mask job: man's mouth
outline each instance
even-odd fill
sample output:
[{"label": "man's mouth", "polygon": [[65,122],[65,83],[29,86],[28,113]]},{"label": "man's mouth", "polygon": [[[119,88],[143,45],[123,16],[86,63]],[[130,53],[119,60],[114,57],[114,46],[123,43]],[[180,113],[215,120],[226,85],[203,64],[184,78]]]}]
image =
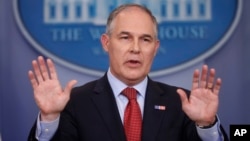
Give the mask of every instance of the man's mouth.
[{"label": "man's mouth", "polygon": [[141,63],[139,61],[135,60],[129,60],[130,64],[131,63],[137,64],[135,63]]},{"label": "man's mouth", "polygon": [[137,67],[142,64],[141,63],[141,62],[137,60],[129,60],[125,63],[130,67]]}]

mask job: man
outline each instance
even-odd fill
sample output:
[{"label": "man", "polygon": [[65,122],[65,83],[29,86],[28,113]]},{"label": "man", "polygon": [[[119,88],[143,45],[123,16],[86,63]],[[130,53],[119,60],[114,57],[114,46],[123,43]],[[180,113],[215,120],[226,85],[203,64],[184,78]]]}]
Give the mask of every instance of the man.
[{"label": "man", "polygon": [[[29,71],[29,76],[34,92],[35,100],[40,110],[40,113],[36,123],[30,133],[29,140],[45,140],[102,141],[175,141],[193,141],[204,140],[211,141],[228,140],[224,132],[216,115],[218,107],[219,100],[218,96],[221,85],[221,79],[215,79],[215,69],[210,69],[204,64],[201,74],[198,69],[194,71],[192,86],[191,92],[172,86],[153,81],[148,76],[155,55],[156,55],[159,45],[159,41],[157,37],[157,25],[156,20],[149,10],[142,6],[135,4],[127,4],[119,7],[110,14],[107,24],[106,33],[102,35],[101,40],[103,48],[109,55],[110,66],[107,72],[102,78],[71,90],[76,83],[76,80],[71,80],[63,90],[61,87],[53,63],[49,58],[46,62],[41,56],[32,62],[34,71]],[[125,93],[127,87],[136,94],[137,99],[133,102],[138,106],[137,110],[129,114],[140,113],[130,120],[136,119],[138,123],[135,127],[132,125],[127,125],[130,117],[126,112],[128,107],[133,107],[129,97]]]}]

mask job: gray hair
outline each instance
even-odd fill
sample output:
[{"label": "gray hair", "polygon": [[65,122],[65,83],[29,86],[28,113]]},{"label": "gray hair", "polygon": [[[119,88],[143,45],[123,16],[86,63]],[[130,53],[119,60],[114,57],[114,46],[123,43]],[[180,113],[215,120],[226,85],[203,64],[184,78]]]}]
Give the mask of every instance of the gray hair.
[{"label": "gray hair", "polygon": [[119,13],[126,9],[133,7],[136,7],[142,10],[148,14],[151,18],[153,23],[154,23],[155,27],[156,35],[157,38],[158,30],[158,26],[157,21],[155,17],[152,13],[147,7],[137,4],[125,4],[121,5],[112,11],[109,16],[107,20],[106,29],[106,34],[111,35],[112,29],[111,25],[113,21]]}]

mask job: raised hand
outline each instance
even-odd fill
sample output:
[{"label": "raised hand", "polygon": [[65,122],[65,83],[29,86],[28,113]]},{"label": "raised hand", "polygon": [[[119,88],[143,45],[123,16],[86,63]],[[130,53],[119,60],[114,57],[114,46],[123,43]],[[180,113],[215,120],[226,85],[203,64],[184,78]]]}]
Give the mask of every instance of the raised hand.
[{"label": "raised hand", "polygon": [[194,121],[197,125],[203,126],[207,126],[215,122],[217,110],[218,110],[219,100],[219,96],[218,96],[222,82],[220,78],[215,79],[215,69],[212,69],[208,70],[208,66],[204,65],[202,68],[202,72],[201,75],[199,70],[195,70],[194,72],[192,86],[191,95],[190,93],[189,99],[186,94],[182,89],[178,89],[177,91],[181,98],[183,111],[188,115],[190,119]]},{"label": "raised hand", "polygon": [[70,97],[70,93],[72,88],[77,82],[76,80],[71,80],[64,89],[62,88],[58,79],[55,67],[52,61],[48,58],[46,62],[42,56],[39,56],[37,60],[33,60],[32,63],[33,67],[33,71],[30,70],[28,73],[30,81],[34,91],[34,96],[36,103],[38,106],[40,110],[41,114],[41,120],[44,121],[50,121],[54,120],[59,116],[61,111],[63,110],[68,101]]}]

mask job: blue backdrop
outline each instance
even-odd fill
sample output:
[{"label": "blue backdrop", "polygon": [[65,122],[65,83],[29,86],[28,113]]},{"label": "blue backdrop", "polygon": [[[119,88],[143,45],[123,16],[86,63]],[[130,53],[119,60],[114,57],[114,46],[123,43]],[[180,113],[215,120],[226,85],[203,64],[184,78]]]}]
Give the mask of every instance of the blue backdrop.
[{"label": "blue backdrop", "polygon": [[[38,109],[34,101],[32,89],[26,72],[31,69],[31,61],[41,54],[33,49],[21,33],[15,21],[13,10],[13,0],[0,0],[0,84],[0,131],[3,141],[22,141],[26,140],[30,129],[32,126],[38,114]],[[167,83],[180,86],[187,88],[191,88],[191,79],[193,70],[205,63],[212,67],[216,68],[218,76],[222,78],[223,83],[220,95],[220,105],[218,114],[223,125],[228,133],[229,131],[229,124],[250,124],[250,102],[249,104],[250,96],[250,39],[250,0],[242,0],[244,3],[241,18],[233,34],[220,50],[205,60],[197,63],[183,70],[159,77],[154,77],[153,79]],[[56,65],[62,85],[65,85],[70,79],[78,79],[78,85],[81,85],[98,77],[74,71],[58,64]]]}]

